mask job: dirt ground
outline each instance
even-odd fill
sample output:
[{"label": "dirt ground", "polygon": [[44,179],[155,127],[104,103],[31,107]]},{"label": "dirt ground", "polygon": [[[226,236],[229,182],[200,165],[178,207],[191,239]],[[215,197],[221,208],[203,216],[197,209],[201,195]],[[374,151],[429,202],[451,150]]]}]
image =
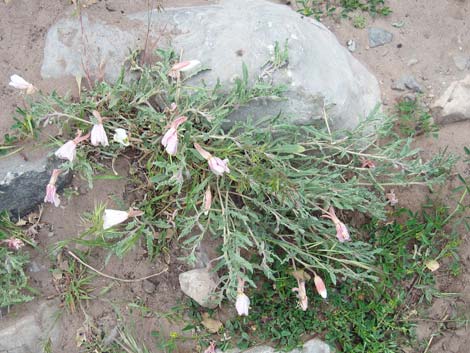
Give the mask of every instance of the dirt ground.
[{"label": "dirt ground", "polygon": [[[423,100],[428,103],[434,101],[452,81],[462,79],[470,72],[458,70],[453,59],[460,54],[470,56],[470,0],[392,0],[387,3],[394,12],[388,17],[367,18],[367,26],[380,27],[393,33],[394,39],[390,44],[372,49],[368,47],[367,30],[354,28],[350,21],[327,19],[323,22],[335,33],[342,45],[352,38],[358,45],[353,55],[373,72],[380,82],[385,108],[392,107],[397,98],[405,94],[391,89],[392,83],[406,73],[413,75],[424,89]],[[101,260],[105,253],[97,252],[91,265],[111,275],[132,279],[155,273],[168,266],[168,272],[152,281],[153,287],[139,282],[128,284],[114,284],[105,295],[91,293],[101,299],[91,301],[84,311],[78,310],[76,315],[63,314],[62,319],[68,333],[57,351],[76,352],[75,333],[91,319],[93,325],[109,330],[119,324],[114,305],[124,308],[122,315],[127,321],[136,323],[135,329],[143,339],[150,338],[151,330],[160,329],[166,334],[181,330],[181,323],[170,321],[158,315],[152,315],[141,320],[142,313],[129,304],[137,298],[139,304],[163,314],[183,299],[176,276],[187,268],[175,259],[154,263],[146,262],[144,250],[138,248],[132,262],[113,258],[105,266]],[[12,0],[7,4],[0,0],[0,83],[0,101],[2,105],[0,112],[0,136],[7,132],[13,121],[12,117],[15,107],[23,103],[17,92],[8,86],[9,76],[14,73],[20,74],[46,91],[57,90],[62,93],[69,91],[75,93],[75,79],[43,80],[40,75],[45,38],[48,28],[60,18],[73,15],[73,7],[69,0]],[[59,210],[45,205],[42,219],[45,224],[39,235],[40,251],[34,252],[32,260],[39,268],[31,272],[33,286],[40,291],[43,299],[56,296],[49,270],[50,263],[49,246],[58,241],[75,236],[83,229],[80,219],[83,212],[91,211],[96,203],[106,200],[111,207],[118,199],[126,203],[125,179],[113,181],[97,181],[92,193],[87,191],[82,181],[74,180],[73,185],[79,193],[72,201],[66,201]],[[470,349],[470,332],[464,327],[455,327],[450,319],[470,316],[470,246],[467,232],[463,230],[460,254],[463,273],[456,279],[450,280],[446,273],[438,274],[440,289],[444,292],[461,294],[457,297],[437,299],[428,313],[423,313],[430,321],[420,321],[417,330],[419,339],[424,342],[425,352],[469,353]],[[446,147],[455,154],[463,156],[463,146],[470,146],[470,121],[442,126],[438,139],[422,138],[417,142],[428,155]],[[100,0],[85,10],[108,22],[118,22],[123,15],[147,9],[147,0]],[[401,204],[416,210],[429,194],[426,190],[416,188],[410,191],[400,190],[399,196]],[[449,191],[458,185],[457,177],[451,177],[445,188],[432,196],[454,205],[456,196]],[[209,3],[207,0],[169,0],[161,2],[167,7]],[[92,287],[101,288],[109,286],[109,281],[97,276]],[[460,162],[456,172],[466,176],[470,175],[468,164]],[[128,164],[122,160],[118,169],[121,175],[126,176]],[[30,306],[19,307],[13,311],[27,310]]]}]

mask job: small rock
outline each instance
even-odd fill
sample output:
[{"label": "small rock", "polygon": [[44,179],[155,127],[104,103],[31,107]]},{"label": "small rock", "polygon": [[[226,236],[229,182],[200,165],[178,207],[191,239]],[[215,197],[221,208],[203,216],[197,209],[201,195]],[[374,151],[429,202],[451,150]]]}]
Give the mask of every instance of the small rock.
[{"label": "small rock", "polygon": [[156,288],[156,287],[153,283],[148,280],[144,280],[142,284],[142,289],[148,294],[153,294],[155,292]]},{"label": "small rock", "polygon": [[407,89],[418,93],[422,92],[422,88],[420,85],[412,75],[404,75],[398,80],[394,82],[393,83],[391,88],[394,90],[403,91],[407,90]]},{"label": "small rock", "polygon": [[384,45],[393,41],[393,34],[383,29],[379,28],[370,27],[368,30],[369,46],[372,48]]},{"label": "small rock", "polygon": [[206,268],[201,268],[188,271],[180,274],[179,277],[180,286],[183,293],[195,300],[201,306],[213,309],[213,308],[217,307],[218,303],[217,299],[213,295],[217,285],[218,279],[216,274],[211,272]]},{"label": "small rock", "polygon": [[330,347],[324,342],[318,339],[313,339],[306,342],[305,343],[302,350],[302,353],[330,353]]},{"label": "small rock", "polygon": [[470,60],[469,57],[461,54],[458,54],[453,56],[453,60],[455,65],[460,71],[464,71],[465,69],[469,68],[470,64]]},{"label": "small rock", "polygon": [[355,51],[357,47],[356,42],[353,40],[351,39],[347,41],[347,47],[350,52],[355,52]]},{"label": "small rock", "polygon": [[414,58],[413,58],[409,60],[407,64],[407,66],[411,67],[412,66],[418,63],[419,61],[418,59]]},{"label": "small rock", "polygon": [[433,104],[432,109],[435,116],[436,114],[436,121],[441,124],[451,123],[460,121],[470,119],[470,75],[468,75],[462,80],[452,82],[441,97]]},{"label": "small rock", "polygon": [[28,268],[28,271],[34,273],[40,272],[41,270],[40,266],[35,262],[37,261],[31,261]]}]

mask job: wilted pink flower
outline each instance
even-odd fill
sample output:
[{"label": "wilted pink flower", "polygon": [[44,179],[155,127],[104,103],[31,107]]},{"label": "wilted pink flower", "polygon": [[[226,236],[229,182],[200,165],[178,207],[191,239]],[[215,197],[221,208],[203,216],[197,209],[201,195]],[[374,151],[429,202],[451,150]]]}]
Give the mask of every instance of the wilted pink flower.
[{"label": "wilted pink flower", "polygon": [[216,352],[215,348],[216,350],[216,341],[212,341],[214,340],[210,341],[209,345],[204,352],[205,353],[214,353]]},{"label": "wilted pink flower", "polygon": [[212,200],[212,195],[211,190],[209,185],[208,184],[204,197],[204,202],[203,200],[204,209],[204,213],[206,216],[209,212],[211,208]]},{"label": "wilted pink flower", "polygon": [[213,173],[217,175],[217,176],[221,176],[225,173],[230,173],[230,171],[228,167],[228,159],[221,160],[220,158],[216,157],[211,157],[208,161],[209,167]]},{"label": "wilted pink flower", "polygon": [[299,305],[302,310],[305,311],[308,309],[308,298],[306,292],[305,284],[305,280],[300,280],[302,279],[297,278],[298,287],[296,288],[292,288],[292,291],[297,293],[297,297],[299,301]]},{"label": "wilted pink flower", "polygon": [[170,127],[164,135],[162,139],[162,144],[169,155],[176,155],[177,151],[178,143],[178,135],[177,131],[178,127],[186,121],[187,121],[187,117],[185,116],[181,116],[173,121],[170,126]]},{"label": "wilted pink flower", "polygon": [[221,176],[225,173],[229,173],[230,171],[228,167],[228,159],[221,160],[220,158],[212,156],[209,152],[203,149],[199,144],[195,143],[194,142],[194,146],[196,150],[200,153],[200,155],[208,161],[209,167],[213,173],[217,175],[217,176]]},{"label": "wilted pink flower", "polygon": [[46,195],[44,199],[44,202],[48,202],[54,204],[56,208],[60,205],[60,201],[59,197],[56,193],[56,187],[55,185],[58,177],[62,170],[58,169],[54,169],[50,178],[50,180],[46,188]]},{"label": "wilted pink flower", "polygon": [[386,197],[391,206],[394,206],[398,204],[398,200],[395,194],[393,189],[388,193],[387,192]]},{"label": "wilted pink flower", "polygon": [[185,61],[179,62],[173,65],[168,74],[170,77],[175,78],[179,78],[181,72],[187,72],[192,70],[198,66],[200,65],[200,61],[196,60],[188,60],[190,61]]},{"label": "wilted pink flower", "polygon": [[235,304],[237,312],[239,316],[248,316],[249,312],[250,301],[249,297],[245,294],[244,293],[244,282],[243,280],[239,278],[238,281],[236,304]]},{"label": "wilted pink flower", "polygon": [[17,238],[12,237],[5,240],[4,241],[9,249],[14,250],[18,250],[25,245],[24,243],[21,239],[17,239]]},{"label": "wilted pink flower", "polygon": [[10,77],[10,80],[9,85],[17,89],[24,90],[27,94],[31,94],[35,93],[37,89],[30,83],[25,80],[20,76],[15,74]]},{"label": "wilted pink flower", "polygon": [[375,169],[376,167],[375,163],[371,160],[366,159],[362,158],[361,161],[361,168],[364,168]]},{"label": "wilted pink flower", "polygon": [[131,209],[128,211],[124,211],[109,209],[105,209],[103,217],[103,229],[107,229],[112,227],[113,226],[121,223],[127,220],[128,218],[133,217],[141,216],[144,212],[139,210]]},{"label": "wilted pink flower", "polygon": [[314,279],[314,283],[317,291],[320,295],[322,298],[326,299],[327,297],[327,291],[325,285],[323,281],[319,276],[315,274]]},{"label": "wilted pink flower", "polygon": [[93,127],[91,131],[91,143],[93,146],[97,146],[100,144],[103,146],[108,146],[109,144],[107,136],[102,122],[102,118],[99,112],[95,110],[92,112],[95,118],[97,119],[98,123],[93,125]]},{"label": "wilted pink flower", "polygon": [[337,237],[340,242],[350,241],[350,235],[348,230],[345,224],[338,219],[332,206],[330,206],[329,210],[326,215],[321,216],[332,220],[336,228],[336,233]]},{"label": "wilted pink flower", "polygon": [[90,133],[86,134],[85,136],[81,136],[82,133],[79,129],[76,135],[76,137],[72,140],[70,140],[60,147],[55,153],[57,157],[62,159],[66,159],[72,162],[76,155],[76,146],[81,142],[87,139],[90,135]]}]

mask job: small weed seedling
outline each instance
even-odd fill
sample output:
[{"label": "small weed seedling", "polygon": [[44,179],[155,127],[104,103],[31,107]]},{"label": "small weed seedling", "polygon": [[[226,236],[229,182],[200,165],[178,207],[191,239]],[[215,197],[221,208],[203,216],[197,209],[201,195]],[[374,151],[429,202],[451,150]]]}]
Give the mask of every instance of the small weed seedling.
[{"label": "small weed seedling", "polygon": [[339,14],[343,17],[347,17],[351,12],[358,11],[368,12],[372,16],[378,16],[376,15],[387,16],[392,12],[390,8],[385,5],[385,0],[333,0],[335,1],[327,0],[297,0],[298,12],[306,16],[313,16],[320,20],[324,16],[331,16]]},{"label": "small weed seedling", "polygon": [[25,266],[29,263],[28,256],[21,248],[24,244],[22,240],[23,236],[23,232],[11,220],[6,212],[1,212],[0,215],[0,301],[0,308],[8,307],[14,304],[30,301],[33,297],[27,293],[29,289],[27,276],[25,272]]},{"label": "small weed seedling", "polygon": [[413,137],[420,134],[431,134],[436,137],[439,128],[433,122],[432,117],[425,107],[420,103],[418,99],[401,99],[396,106],[396,113],[398,117],[397,126],[401,135],[407,137]]},{"label": "small weed seedling", "polygon": [[62,256],[58,256],[57,267],[52,270],[52,274],[53,284],[60,296],[66,308],[72,313],[76,312],[77,306],[81,305],[82,302],[93,298],[89,295],[93,290],[90,286],[93,276],[87,274],[86,268],[72,259],[63,259]]}]

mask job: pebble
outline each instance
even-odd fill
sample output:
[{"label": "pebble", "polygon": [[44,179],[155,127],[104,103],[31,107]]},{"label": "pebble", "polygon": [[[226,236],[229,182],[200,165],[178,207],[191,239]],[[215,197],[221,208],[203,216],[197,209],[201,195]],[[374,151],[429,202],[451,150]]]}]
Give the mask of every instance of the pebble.
[{"label": "pebble", "polygon": [[35,261],[31,261],[29,265],[29,269],[28,267],[29,272],[36,273],[40,272],[41,270],[41,269],[37,263]]},{"label": "pebble", "polygon": [[368,30],[369,46],[372,48],[384,45],[393,41],[393,34],[385,30],[380,28],[370,27]]},{"label": "pebble", "polygon": [[347,47],[350,52],[355,52],[355,51],[357,47],[356,42],[353,40],[351,39],[347,41]]},{"label": "pebble", "polygon": [[414,58],[413,58],[409,60],[407,64],[408,67],[409,65],[409,67],[414,65],[418,63],[419,61],[418,59]]},{"label": "pebble", "polygon": [[422,88],[421,86],[412,75],[404,75],[398,80],[393,83],[391,88],[394,90],[402,91],[409,90],[420,93],[422,92]]},{"label": "pebble", "polygon": [[148,280],[144,280],[142,284],[142,289],[148,294],[153,294],[155,292],[156,288],[156,287],[153,283]]}]

